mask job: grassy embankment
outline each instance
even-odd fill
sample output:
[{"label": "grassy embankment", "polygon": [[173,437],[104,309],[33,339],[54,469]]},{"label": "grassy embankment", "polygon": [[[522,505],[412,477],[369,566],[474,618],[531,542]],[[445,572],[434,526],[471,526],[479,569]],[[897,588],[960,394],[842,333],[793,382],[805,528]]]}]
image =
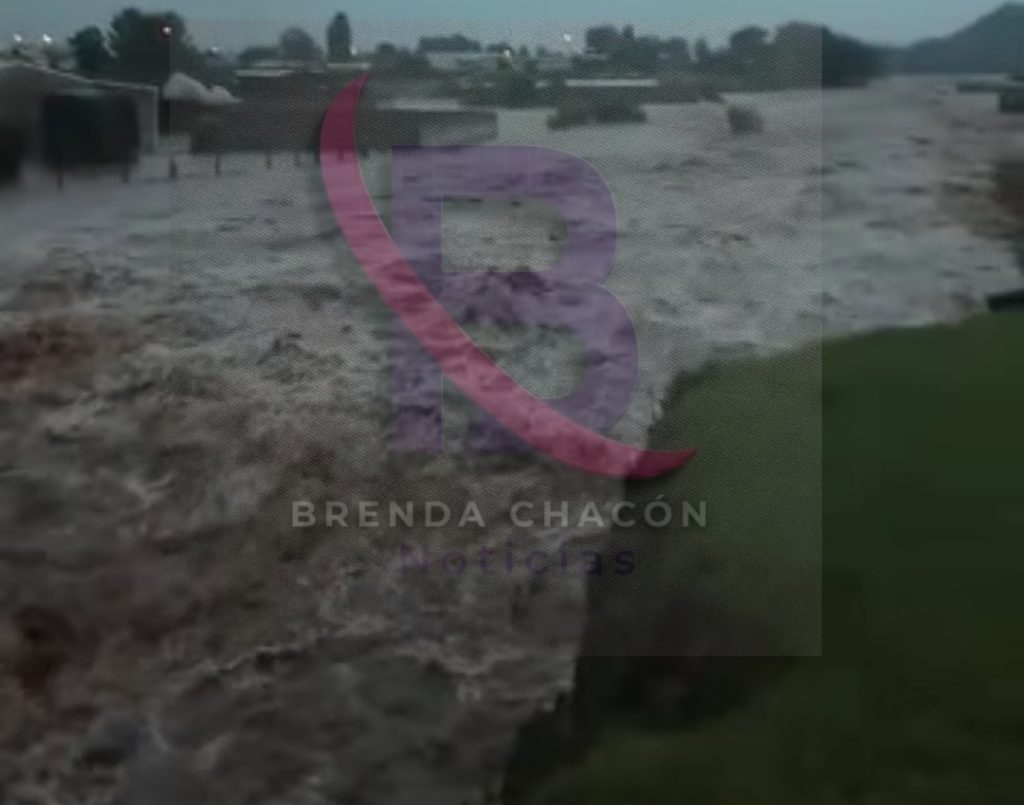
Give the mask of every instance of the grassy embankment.
[{"label": "grassy embankment", "polygon": [[[822,656],[793,659],[766,670],[737,659],[743,693],[672,715],[671,696],[660,726],[651,714],[584,716],[601,725],[570,753],[576,758],[553,773],[525,780],[530,805],[758,805],[772,803],[915,805],[1020,803],[1024,733],[1024,314],[982,317],[959,326],[880,334],[827,344],[821,356],[809,353],[727,367],[701,382],[680,386],[654,436],[655,445],[696,445],[702,453],[682,474],[640,489],[643,496],[709,500],[709,528],[659,538],[657,571],[647,570],[633,597],[607,587],[590,637],[597,654],[625,635],[676,627],[696,654],[718,650],[813,651],[818,627],[815,616],[816,532],[814,499],[822,489]],[[822,413],[822,470],[808,460],[817,446],[816,418]],[[680,608],[664,618],[652,606],[674,598]],[[683,613],[688,595],[695,602],[690,619]],[[622,663],[604,661],[591,666],[622,669]],[[638,691],[617,691],[620,703]]]}]

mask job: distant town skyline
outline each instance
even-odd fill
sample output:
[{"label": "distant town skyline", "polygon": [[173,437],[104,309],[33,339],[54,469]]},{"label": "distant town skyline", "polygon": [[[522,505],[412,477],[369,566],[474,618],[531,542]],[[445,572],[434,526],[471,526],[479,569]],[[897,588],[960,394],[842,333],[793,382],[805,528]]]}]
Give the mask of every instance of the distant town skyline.
[{"label": "distant town skyline", "polygon": [[329,19],[340,10],[347,13],[353,25],[355,47],[367,51],[383,40],[412,47],[420,35],[461,32],[485,42],[508,40],[517,45],[561,47],[563,33],[569,33],[577,47],[586,28],[600,23],[633,24],[639,34],[678,35],[694,40],[702,36],[719,45],[733,30],[750,23],[771,28],[789,20],[817,21],[841,32],[880,44],[906,44],[924,38],[949,34],[996,7],[973,0],[935,0],[897,3],[869,0],[854,3],[831,0],[687,0],[648,0],[627,4],[605,0],[518,0],[513,18],[505,6],[472,0],[448,0],[436,4],[439,13],[430,14],[427,3],[416,4],[416,19],[410,17],[408,0],[297,0],[271,5],[242,0],[92,0],[76,3],[58,3],[53,0],[4,0],[0,15],[0,35],[6,45],[17,34],[34,41],[45,35],[61,40],[88,24],[105,27],[116,12],[131,5],[145,11],[175,10],[185,18],[196,44],[237,50],[247,45],[274,42],[282,29],[298,24],[320,40]]}]

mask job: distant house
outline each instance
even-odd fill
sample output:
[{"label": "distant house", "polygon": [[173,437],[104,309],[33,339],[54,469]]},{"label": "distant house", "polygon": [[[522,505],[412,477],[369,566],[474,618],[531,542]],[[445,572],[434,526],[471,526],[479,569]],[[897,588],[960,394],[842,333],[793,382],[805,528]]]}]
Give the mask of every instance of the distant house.
[{"label": "distant house", "polygon": [[596,71],[602,70],[608,68],[609,58],[606,54],[589,51],[572,55],[571,60],[572,66],[587,73],[593,74]]},{"label": "distant house", "polygon": [[464,52],[428,52],[424,54],[430,66],[439,72],[452,73],[464,73],[484,72],[497,69],[498,65],[507,57],[503,53],[466,51]]},{"label": "distant house", "polygon": [[533,59],[538,74],[544,75],[559,74],[568,72],[572,66],[572,62],[570,56],[564,53],[546,53],[535,56]]},{"label": "distant house", "polygon": [[328,73],[343,74],[350,76],[356,76],[368,72],[372,66],[370,62],[362,62],[351,61],[347,62],[329,62],[325,65],[325,69]]},{"label": "distant house", "polygon": [[43,109],[47,98],[56,95],[74,93],[128,98],[135,107],[135,117],[138,122],[138,140],[141,151],[147,153],[154,151],[158,143],[159,93],[154,86],[88,79],[73,73],[55,70],[40,65],[19,60],[0,62],[0,115],[5,125],[12,126],[22,131],[32,153],[39,154],[43,140]]},{"label": "distant house", "polygon": [[[193,131],[191,147],[194,153],[244,151],[319,151],[322,124],[329,105],[349,82],[370,70],[370,65],[361,62],[323,63],[300,63],[274,60],[258,62],[235,71],[235,93],[242,102],[221,107],[216,115],[205,114]],[[423,104],[411,107],[398,104],[380,106],[371,81],[370,92],[360,103],[357,140],[362,151],[390,148],[397,145],[446,144],[484,141],[496,135],[496,118],[493,113]]]},{"label": "distant house", "polygon": [[347,83],[358,76],[369,71],[371,64],[359,62],[310,63],[278,60],[256,62],[250,66],[236,70],[235,75],[238,95],[243,99],[265,102],[289,102],[301,99],[333,97]]},{"label": "distant house", "polygon": [[563,84],[562,93],[567,97],[590,102],[618,100],[627,103],[642,103],[654,101],[660,89],[660,81],[652,78],[577,78],[575,79],[566,79]]},{"label": "distant house", "polygon": [[578,91],[589,91],[630,90],[653,89],[659,87],[659,81],[654,78],[586,78],[584,79],[566,79],[564,83],[566,88]]}]

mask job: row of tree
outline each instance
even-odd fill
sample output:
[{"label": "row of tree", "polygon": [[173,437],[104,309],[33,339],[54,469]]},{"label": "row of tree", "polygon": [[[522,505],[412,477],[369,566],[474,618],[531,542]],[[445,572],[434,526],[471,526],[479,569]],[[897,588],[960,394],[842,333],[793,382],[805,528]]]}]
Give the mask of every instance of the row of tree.
[{"label": "row of tree", "polygon": [[664,69],[691,70],[699,73],[731,77],[744,84],[800,85],[820,79],[826,87],[862,83],[877,75],[882,65],[881,51],[851,38],[838,35],[823,26],[794,22],[780,26],[774,34],[761,26],[747,26],[733,33],[724,47],[714,50],[704,38],[698,39],[692,51],[687,40],[677,37],[663,39],[653,36],[637,36],[631,25],[620,29],[610,25],[597,26],[586,30],[585,40],[588,53],[600,55],[609,67],[648,76]]},{"label": "row of tree", "polygon": [[352,29],[346,14],[338,12],[329,24],[326,31],[326,52],[308,32],[298,27],[289,28],[282,33],[276,45],[258,45],[247,48],[239,54],[239,62],[244,65],[250,65],[259,61],[279,59],[284,60],[308,62],[346,62],[353,56]]},{"label": "row of tree", "polygon": [[[861,83],[877,73],[882,61],[878,50],[819,26],[803,23],[789,23],[778,28],[773,35],[765,28],[750,25],[735,32],[724,47],[715,50],[700,38],[692,49],[686,38],[637,35],[633,27],[595,26],[585,32],[586,53],[599,59],[578,59],[573,70],[619,74],[653,75],[665,71],[681,70],[731,77],[736,83],[757,86],[789,86],[815,83],[820,78],[826,86]],[[181,70],[208,83],[230,78],[228,67],[216,52],[202,52],[191,43],[183,18],[172,12],[151,14],[128,8],[114,17],[106,33],[95,25],[77,32],[69,41],[80,70],[85,74],[152,83],[163,83],[172,71]],[[351,26],[345,13],[337,13],[326,28],[324,49],[301,27],[284,30],[276,44],[249,47],[238,56],[240,65],[275,59],[306,62],[347,61],[353,55]],[[415,74],[430,71],[425,54],[458,52],[510,54],[520,65],[529,62],[530,51],[524,46],[517,51],[506,41],[486,45],[460,34],[421,37],[415,52],[383,42],[372,57],[378,69]],[[537,56],[547,52],[538,47]]]},{"label": "row of tree", "polygon": [[[145,13],[131,7],[115,15],[106,31],[95,25],[79,30],[68,41],[79,71],[88,76],[113,78],[148,83],[164,83],[173,71],[180,70],[208,82],[225,78],[226,66],[217,52],[199,50],[191,41],[184,20],[175,12]],[[263,59],[285,59],[301,61],[347,61],[352,55],[352,31],[346,15],[340,12],[333,18],[326,31],[326,51],[319,46],[308,33],[299,28],[290,28],[282,34],[276,46],[258,46],[247,49],[240,57],[241,63],[251,63]]]},{"label": "row of tree", "polygon": [[195,69],[202,60],[202,56],[189,39],[183,18],[172,12],[149,15],[131,7],[115,15],[108,30],[104,32],[97,26],[90,26],[79,31],[70,38],[69,44],[80,71],[86,75],[119,78],[136,81],[156,83],[166,79],[171,61]]},{"label": "row of tree", "polygon": [[[691,48],[689,41],[677,36],[666,38],[648,35],[637,35],[633,26],[600,25],[588,29],[585,34],[586,55],[574,61],[573,72],[588,74],[630,74],[650,76],[663,72],[686,71],[729,78],[737,84],[754,87],[813,85],[820,80],[826,87],[864,83],[879,73],[883,60],[881,51],[851,38],[838,35],[823,26],[794,22],[779,27],[774,33],[760,26],[747,26],[733,33],[725,46],[714,50],[703,37]],[[485,45],[460,33],[421,37],[415,54],[385,44],[377,52],[389,61],[397,59],[408,69],[425,66],[426,61],[415,57],[432,53],[515,53],[519,64],[528,64],[530,51],[523,46],[517,51],[506,42]],[[545,49],[537,48],[536,56],[548,55]]]}]

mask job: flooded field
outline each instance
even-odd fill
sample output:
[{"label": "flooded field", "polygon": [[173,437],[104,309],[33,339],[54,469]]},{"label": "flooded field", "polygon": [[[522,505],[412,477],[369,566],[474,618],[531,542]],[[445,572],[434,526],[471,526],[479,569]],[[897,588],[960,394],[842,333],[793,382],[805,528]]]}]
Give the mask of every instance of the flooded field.
[{"label": "flooded field", "polygon": [[[389,454],[391,315],[346,248],[311,160],[245,155],[226,159],[219,178],[207,159],[180,157],[177,182],[168,181],[167,158],[149,158],[129,185],[116,177],[72,178],[61,193],[43,176],[0,194],[0,446],[0,659],[9,671],[0,681],[0,788],[17,802],[102,803],[116,789],[124,802],[483,803],[496,790],[518,726],[568,688],[585,616],[584,573],[538,579],[517,559],[502,573],[448,573],[434,561],[449,551],[601,550],[603,528],[577,522],[516,529],[506,515],[515,502],[614,502],[621,490],[529,456],[477,456],[458,449],[470,412],[454,391],[447,396],[449,448],[438,457]],[[1024,159],[1024,129],[1016,118],[998,116],[992,97],[954,95],[947,81],[897,81],[861,91],[745,96],[766,118],[765,134],[733,138],[720,104],[650,107],[648,124],[547,131],[545,110],[500,112],[500,142],[549,146],[581,156],[598,169],[614,195],[619,227],[615,268],[607,284],[628,309],[639,338],[640,378],[633,404],[613,435],[640,446],[674,375],[738,356],[764,354],[843,333],[954,320],[983,309],[986,296],[1020,286],[1020,186],[1009,166]],[[445,211],[445,259],[450,270],[544,268],[559,254],[563,224],[538,205],[465,203]],[[529,390],[552,397],[570,392],[582,359],[578,343],[558,333],[479,327],[472,334]],[[440,501],[458,513],[474,500],[486,525],[458,527],[292,524],[294,502]],[[380,212],[389,216],[388,161],[375,155],[363,166]],[[401,545],[428,552],[432,570],[410,572]]]}]

